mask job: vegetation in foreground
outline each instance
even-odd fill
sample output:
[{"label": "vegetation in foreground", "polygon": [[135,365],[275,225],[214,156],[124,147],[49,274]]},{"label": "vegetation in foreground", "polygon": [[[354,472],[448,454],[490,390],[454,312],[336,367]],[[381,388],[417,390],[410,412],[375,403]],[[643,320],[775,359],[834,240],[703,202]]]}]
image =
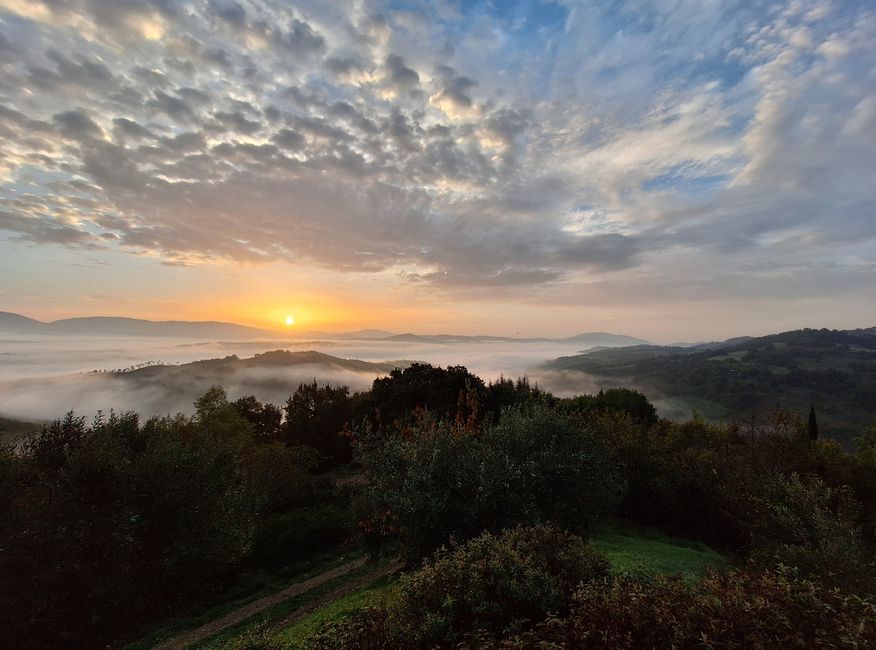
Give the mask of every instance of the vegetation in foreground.
[{"label": "vegetation in foreground", "polygon": [[[263,631],[227,641],[238,647],[502,647],[781,646],[827,642],[862,647],[875,640],[873,543],[876,521],[876,428],[861,433],[855,453],[848,453],[794,415],[779,413],[762,423],[716,426],[697,419],[679,424],[659,419],[645,396],[625,389],[561,400],[522,381],[486,384],[460,367],[444,369],[417,364],[380,380],[366,393],[352,394],[344,388],[301,385],[283,408],[246,397],[233,402],[217,387],[197,401],[195,415],[141,420],[133,413],[97,417],[91,424],[73,414],[0,454],[0,570],[5,582],[0,604],[7,641],[18,647],[116,644],[157,623],[239,598],[253,575],[269,575],[347,541],[376,555],[403,556],[409,568],[396,587],[360,608],[327,617],[321,629],[292,633]],[[660,530],[636,541],[648,547],[646,567],[624,554],[630,525]],[[683,551],[663,534],[693,540]],[[731,558],[726,567],[701,542]]]}]

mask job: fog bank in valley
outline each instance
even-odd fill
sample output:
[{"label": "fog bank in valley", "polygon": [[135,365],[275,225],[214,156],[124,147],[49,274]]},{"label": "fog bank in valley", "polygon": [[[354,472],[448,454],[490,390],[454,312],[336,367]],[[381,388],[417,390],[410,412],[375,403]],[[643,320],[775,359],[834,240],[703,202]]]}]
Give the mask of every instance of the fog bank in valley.
[{"label": "fog bank in valley", "polygon": [[[353,390],[367,389],[375,377],[385,374],[395,364],[401,365],[406,361],[421,361],[439,365],[463,365],[487,381],[503,377],[517,378],[525,375],[547,389],[565,395],[598,390],[597,384],[585,375],[538,369],[546,361],[582,350],[578,345],[556,342],[522,342],[504,341],[445,343],[373,340],[271,341],[208,342],[182,339],[122,338],[2,334],[0,338],[0,415],[29,420],[44,420],[60,417],[69,410],[89,417],[99,410],[135,410],[146,416],[192,411],[192,401],[215,383],[224,386],[231,398],[252,394],[264,401],[282,404],[302,381],[347,385]],[[276,349],[295,351],[313,350],[337,357],[389,365],[361,371],[324,363],[246,367],[227,372],[198,371],[183,378],[144,379],[143,373],[108,373],[149,363],[180,364],[235,355],[241,358]]]}]

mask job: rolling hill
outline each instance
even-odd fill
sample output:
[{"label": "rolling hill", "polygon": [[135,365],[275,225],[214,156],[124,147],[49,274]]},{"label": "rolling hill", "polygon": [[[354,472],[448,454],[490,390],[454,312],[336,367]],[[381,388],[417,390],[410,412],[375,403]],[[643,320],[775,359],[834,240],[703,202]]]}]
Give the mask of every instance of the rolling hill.
[{"label": "rolling hill", "polygon": [[578,378],[604,387],[619,386],[634,387],[646,393],[665,416],[688,417],[694,409],[706,418],[718,420],[741,420],[754,415],[762,415],[779,407],[805,415],[811,402],[815,404],[823,434],[836,438],[847,445],[867,427],[873,424],[876,416],[876,328],[852,330],[798,330],[757,338],[744,337],[720,343],[700,344],[692,347],[644,346],[599,350],[555,360],[545,365],[546,370],[565,374],[569,383]]}]

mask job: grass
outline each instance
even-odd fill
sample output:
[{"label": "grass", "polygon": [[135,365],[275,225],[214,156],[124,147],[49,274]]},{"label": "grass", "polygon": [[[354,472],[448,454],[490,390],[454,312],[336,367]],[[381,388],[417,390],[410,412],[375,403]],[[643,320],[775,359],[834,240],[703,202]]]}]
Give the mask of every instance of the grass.
[{"label": "grass", "polygon": [[[124,650],[147,650],[162,641],[221,617],[229,612],[257,599],[266,596],[340,565],[362,557],[364,553],[357,550],[352,552],[340,553],[336,551],[332,553],[284,568],[272,579],[265,579],[260,575],[253,576],[249,591],[244,584],[228,590],[228,598],[216,605],[190,616],[184,616],[169,620],[128,645],[124,646]],[[244,590],[245,594],[236,593]]]},{"label": "grass", "polygon": [[287,647],[291,650],[306,650],[306,639],[319,630],[324,623],[341,620],[355,610],[375,604],[389,595],[397,580],[397,575],[384,577],[369,585],[351,593],[346,596],[324,606],[295,624],[279,632],[275,638],[281,643],[282,647]]},{"label": "grass", "polygon": [[[193,650],[203,650],[215,648],[221,648],[224,644],[249,631],[261,629],[320,598],[348,582],[356,579],[374,569],[374,565],[368,563],[358,569],[329,581],[319,586],[302,593],[279,602],[267,609],[245,619],[239,623],[228,628],[192,646]],[[344,599],[340,599],[319,609],[315,613],[321,611]]]},{"label": "grass", "polygon": [[657,530],[620,521],[612,521],[604,524],[595,531],[591,539],[593,546],[607,555],[615,573],[645,574],[652,575],[681,573],[686,579],[694,580],[709,568],[718,568],[728,563],[726,558],[708,547],[700,543],[668,536]]}]

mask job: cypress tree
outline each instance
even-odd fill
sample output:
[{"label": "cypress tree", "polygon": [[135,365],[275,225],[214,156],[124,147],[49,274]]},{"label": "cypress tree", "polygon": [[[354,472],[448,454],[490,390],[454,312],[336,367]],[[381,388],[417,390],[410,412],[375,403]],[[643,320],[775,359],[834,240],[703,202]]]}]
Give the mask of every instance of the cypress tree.
[{"label": "cypress tree", "polygon": [[808,436],[810,440],[818,440],[818,425],[814,406],[814,402],[811,402],[809,415],[808,422]]}]

